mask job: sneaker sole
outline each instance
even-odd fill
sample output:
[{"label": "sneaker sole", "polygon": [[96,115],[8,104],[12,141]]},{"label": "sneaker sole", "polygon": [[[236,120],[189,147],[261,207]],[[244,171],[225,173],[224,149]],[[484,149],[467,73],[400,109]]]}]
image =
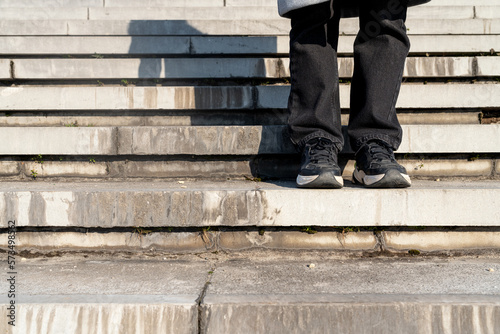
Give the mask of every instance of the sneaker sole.
[{"label": "sneaker sole", "polygon": [[337,176],[332,173],[325,172],[319,175],[311,176],[306,176],[298,175],[296,181],[297,186],[300,188],[320,188],[339,189],[343,187],[343,179],[341,176]]},{"label": "sneaker sole", "polygon": [[393,169],[388,170],[386,174],[372,175],[367,175],[361,170],[355,169],[353,176],[353,180],[358,183],[370,188],[402,188],[411,187],[411,182],[410,177],[406,174],[401,173],[397,170]]}]

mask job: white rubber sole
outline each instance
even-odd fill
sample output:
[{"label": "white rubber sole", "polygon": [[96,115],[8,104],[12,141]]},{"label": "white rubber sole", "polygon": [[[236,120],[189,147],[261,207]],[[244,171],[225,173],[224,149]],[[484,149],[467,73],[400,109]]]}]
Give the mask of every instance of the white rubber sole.
[{"label": "white rubber sole", "polygon": [[296,179],[296,183],[298,187],[311,188],[330,188],[335,189],[342,188],[344,184],[343,178],[340,176],[335,176],[330,173],[326,173],[321,175],[305,176],[299,174]]},{"label": "white rubber sole", "polygon": [[364,185],[368,187],[372,187],[391,188],[396,188],[411,187],[411,181],[410,177],[406,174],[401,173],[396,170],[389,170],[386,174],[370,175],[366,175],[363,171],[356,168],[353,174],[353,178],[356,182]]}]

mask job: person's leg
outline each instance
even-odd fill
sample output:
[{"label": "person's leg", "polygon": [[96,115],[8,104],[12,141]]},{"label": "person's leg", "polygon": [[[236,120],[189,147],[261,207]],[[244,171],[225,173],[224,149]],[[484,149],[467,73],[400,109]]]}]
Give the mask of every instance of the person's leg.
[{"label": "person's leg", "polygon": [[338,39],[340,12],[333,7],[333,0],[327,2],[302,8],[291,13],[290,56],[291,90],[288,105],[290,115],[288,124],[290,137],[292,141],[302,153],[301,167],[296,182],[299,187],[318,188],[342,188],[343,182],[340,169],[337,162],[337,155],[343,147],[343,138],[341,130],[337,56],[336,52]]},{"label": "person's leg", "polygon": [[354,44],[354,58],[355,66],[351,88],[351,106],[348,132],[351,146],[356,153],[356,167],[353,177],[355,181],[370,187],[408,187],[411,183],[405,169],[395,161],[393,151],[399,147],[402,137],[402,130],[397,118],[395,106],[400,89],[405,60],[408,54],[410,45],[404,22],[406,18],[407,0],[359,0],[360,30]]},{"label": "person's leg", "polygon": [[350,114],[348,132],[351,146],[355,152],[360,148],[363,143],[371,139],[380,139],[387,143],[395,150],[399,147],[402,136],[402,131],[397,118],[395,106],[400,89],[405,60],[408,54],[410,43],[406,33],[404,22],[406,18],[406,0],[359,0],[360,30],[354,44],[354,71],[351,88]]},{"label": "person's leg", "polygon": [[309,139],[321,137],[331,140],[339,152],[343,146],[343,140],[340,119],[339,87],[337,57],[338,29],[340,14],[333,6],[333,0],[296,10],[291,13],[290,55],[291,90],[288,102],[288,107],[290,114],[288,123],[290,136],[293,143],[301,149]]}]

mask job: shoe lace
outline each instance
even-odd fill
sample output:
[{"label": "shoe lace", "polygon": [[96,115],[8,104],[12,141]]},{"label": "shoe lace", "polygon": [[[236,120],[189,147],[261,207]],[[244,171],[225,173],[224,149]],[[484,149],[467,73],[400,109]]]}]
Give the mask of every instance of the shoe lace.
[{"label": "shoe lace", "polygon": [[314,163],[330,163],[334,162],[333,157],[335,153],[333,143],[327,139],[322,138],[318,138],[315,142],[312,143],[310,150],[310,161]]},{"label": "shoe lace", "polygon": [[380,161],[389,161],[393,162],[397,161],[394,158],[394,154],[391,148],[385,143],[381,141],[376,140],[366,143],[368,146],[368,151],[373,158],[373,160]]}]

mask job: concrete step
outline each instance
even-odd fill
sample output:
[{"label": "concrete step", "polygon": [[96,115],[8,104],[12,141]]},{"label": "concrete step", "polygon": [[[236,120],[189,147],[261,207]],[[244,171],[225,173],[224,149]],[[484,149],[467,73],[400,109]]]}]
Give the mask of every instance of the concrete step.
[{"label": "concrete step", "polygon": [[[286,137],[285,132],[286,126],[195,126],[149,127],[2,127],[0,134],[0,154],[5,155],[172,155],[246,155],[269,154],[291,154],[296,153],[295,149]],[[499,124],[489,124],[485,125],[403,125],[403,139],[397,153],[498,153],[500,149]],[[342,153],[353,153],[347,140]],[[66,138],[62,142],[59,138]],[[451,142],[448,138],[455,138]]]},{"label": "concrete step", "polygon": [[[143,58],[141,59],[16,59],[3,61],[0,66],[4,68],[2,76],[8,75],[11,66],[13,66],[14,79],[55,79],[60,80],[83,79],[190,79],[199,78],[289,78],[289,58],[208,58],[204,59],[194,58]],[[407,78],[454,78],[482,76],[487,77],[500,76],[500,57],[408,57],[406,63],[406,67],[403,75]],[[41,54],[45,52],[52,54],[51,50],[42,51],[39,47],[44,44],[44,38],[27,38],[23,37],[22,45],[16,44],[15,38],[9,38],[10,43],[2,45],[10,45],[11,51],[20,54]],[[339,78],[352,78],[354,63],[352,58],[339,58]],[[50,37],[51,41],[44,45],[62,45],[65,38]],[[71,45],[65,44],[71,54]],[[79,49],[78,41],[74,41]],[[62,40],[57,43],[54,39]]]},{"label": "concrete step", "polygon": [[[202,86],[154,87],[130,86],[126,87],[100,86],[44,86],[26,85],[24,86],[0,87],[0,110],[5,111],[52,110],[156,110],[160,109],[175,110],[219,110],[286,109],[290,86],[286,85],[248,86]],[[416,109],[471,108],[498,108],[500,104],[500,84],[494,83],[478,83],[474,84],[442,83],[416,84],[410,83],[402,85],[397,104],[397,108]],[[340,99],[342,108],[349,108],[350,85],[340,84]]]},{"label": "concrete step", "polygon": [[[76,227],[89,228],[148,227],[265,226],[442,226],[500,226],[500,182],[492,180],[482,181],[429,181],[415,180],[411,188],[399,189],[366,189],[346,181],[343,190],[312,190],[296,189],[294,182],[283,181],[267,182],[239,181],[187,181],[183,182],[154,180],[147,182],[0,182],[0,206],[9,218],[16,221],[17,227]],[[7,220],[2,220],[2,227],[7,228]]]},{"label": "concrete step", "polygon": [[[3,181],[25,181],[30,179],[43,180],[63,179],[67,181],[84,180],[135,180],[147,178],[160,180],[169,179],[187,179],[212,180],[268,178],[295,179],[300,163],[299,154],[285,156],[281,155],[267,156],[218,156],[212,157],[200,156],[195,158],[185,156],[163,157],[148,156],[144,158],[127,156],[123,157],[89,156],[78,157],[37,155],[22,159],[14,157],[4,157],[0,162],[0,176]],[[399,163],[403,165],[411,177],[429,179],[445,179],[461,177],[472,179],[499,178],[500,174],[500,160],[493,156],[474,154],[466,154],[461,156],[441,156],[399,157]],[[344,178],[350,179],[354,170],[354,161],[341,154],[339,164],[343,171]]]},{"label": "concrete step", "polygon": [[[70,255],[48,258],[25,258],[18,263],[16,274],[5,274],[0,284],[3,291],[10,291],[10,277],[16,290],[15,307],[16,330],[20,333],[59,333],[62,327],[67,332],[91,333],[118,332],[126,334],[137,333],[323,333],[332,330],[350,334],[395,332],[405,334],[413,334],[432,331],[436,333],[498,333],[498,316],[500,312],[498,274],[500,267],[498,256],[490,256],[447,258],[442,257],[368,258],[333,255],[325,252],[319,253],[247,252],[242,254],[172,255],[129,256],[121,255]],[[7,314],[10,301],[4,293],[2,297],[2,313]],[[11,329],[6,320],[0,326],[2,333]]]},{"label": "concrete step", "polygon": [[[25,7],[115,7],[136,7],[139,3],[146,7],[207,7],[214,6],[219,7],[228,6],[226,7],[235,6],[241,7],[254,6],[261,6],[276,7],[276,0],[199,0],[195,5],[193,2],[185,0],[171,0],[167,2],[160,0],[146,0],[138,2],[137,0],[79,0],[75,1],[61,0],[0,0],[0,8],[6,8],[10,7],[14,8]],[[451,0],[434,0],[425,6],[468,6],[472,5],[477,6],[493,6],[498,4],[496,0],[459,0],[455,1]]]},{"label": "concrete step", "polygon": [[[236,36],[121,36],[113,37],[103,36],[99,37],[73,37],[65,39],[54,37],[48,39],[56,42],[41,46],[39,50],[40,54],[97,55],[155,55],[218,55],[222,54],[235,55],[287,55],[289,51],[289,38],[285,36],[252,36],[248,37]],[[436,35],[431,38],[426,35],[414,35],[412,39],[412,45],[410,55],[423,54],[436,54],[449,53],[453,54],[474,53],[489,53],[499,41],[499,35],[479,35],[472,38],[466,35]],[[18,48],[7,43],[2,43],[3,54],[33,54],[34,50],[26,42],[31,38],[26,37],[13,39],[20,44]],[[340,36],[338,51],[340,55],[353,53],[354,36]]]},{"label": "concrete step", "polygon": [[[135,5],[137,7],[76,7],[72,8],[60,7],[54,7],[47,11],[45,7],[35,8],[31,7],[11,8],[3,8],[0,14],[0,20],[56,20],[60,19],[115,20],[125,19],[134,20],[182,20],[211,19],[218,20],[259,19],[279,19],[277,7],[262,7],[258,6],[244,7],[233,6],[223,7],[191,7],[187,6],[179,7],[144,7]],[[452,19],[499,18],[498,4],[494,6],[423,6],[411,8],[408,12],[408,18]]]},{"label": "concrete step", "polygon": [[[113,111],[91,112],[78,111],[78,112],[50,111],[45,113],[35,112],[16,112],[12,114],[0,114],[0,126],[14,127],[18,126],[41,127],[99,127],[122,126],[188,126],[192,125],[207,126],[263,125],[285,125],[289,115],[285,110],[281,113],[274,111],[259,111],[258,115],[254,111],[244,112],[228,111],[224,112],[216,111],[211,112],[179,113],[175,112],[171,113],[147,111],[127,112],[120,112],[118,118]],[[411,110],[404,113],[399,113],[398,118],[400,123],[405,125],[418,124],[480,124],[481,113],[473,110],[469,112],[442,112],[430,111],[426,113],[412,112]],[[342,125],[348,125],[349,114],[341,114]],[[489,119],[482,119],[483,123]]]},{"label": "concrete step", "polygon": [[[37,231],[16,231],[16,248],[19,253],[47,255],[51,253],[82,252],[98,252],[102,253],[121,252],[169,252],[175,254],[191,254],[211,252],[237,252],[253,250],[292,251],[314,251],[391,253],[399,256],[411,253],[425,255],[450,252],[461,253],[478,253],[497,252],[500,248],[500,231],[492,231],[492,227],[482,228],[458,228],[437,230],[432,228],[420,227],[416,230],[407,229],[403,231],[388,227],[381,227],[375,231],[365,231],[350,227],[336,227],[328,228],[303,226],[305,227],[279,228],[268,227],[240,229],[223,227],[213,227],[209,229],[193,228],[189,231],[180,231],[171,227],[163,228],[137,227],[101,230],[91,229],[83,230],[76,228],[71,231],[62,231],[54,228]],[[8,239],[4,238],[0,243],[0,249],[8,250]]]},{"label": "concrete step", "polygon": [[[0,36],[28,36],[32,35],[73,36],[162,36],[189,35],[193,36],[206,35],[257,35],[288,36],[290,28],[290,21],[286,19],[254,20],[243,19],[239,20],[136,20],[125,19],[121,20],[9,20],[0,22]],[[409,35],[479,35],[500,34],[500,19],[443,19],[409,18],[406,23]],[[357,19],[342,19],[340,26],[340,32],[341,36],[354,35],[359,31],[359,23]]]}]

